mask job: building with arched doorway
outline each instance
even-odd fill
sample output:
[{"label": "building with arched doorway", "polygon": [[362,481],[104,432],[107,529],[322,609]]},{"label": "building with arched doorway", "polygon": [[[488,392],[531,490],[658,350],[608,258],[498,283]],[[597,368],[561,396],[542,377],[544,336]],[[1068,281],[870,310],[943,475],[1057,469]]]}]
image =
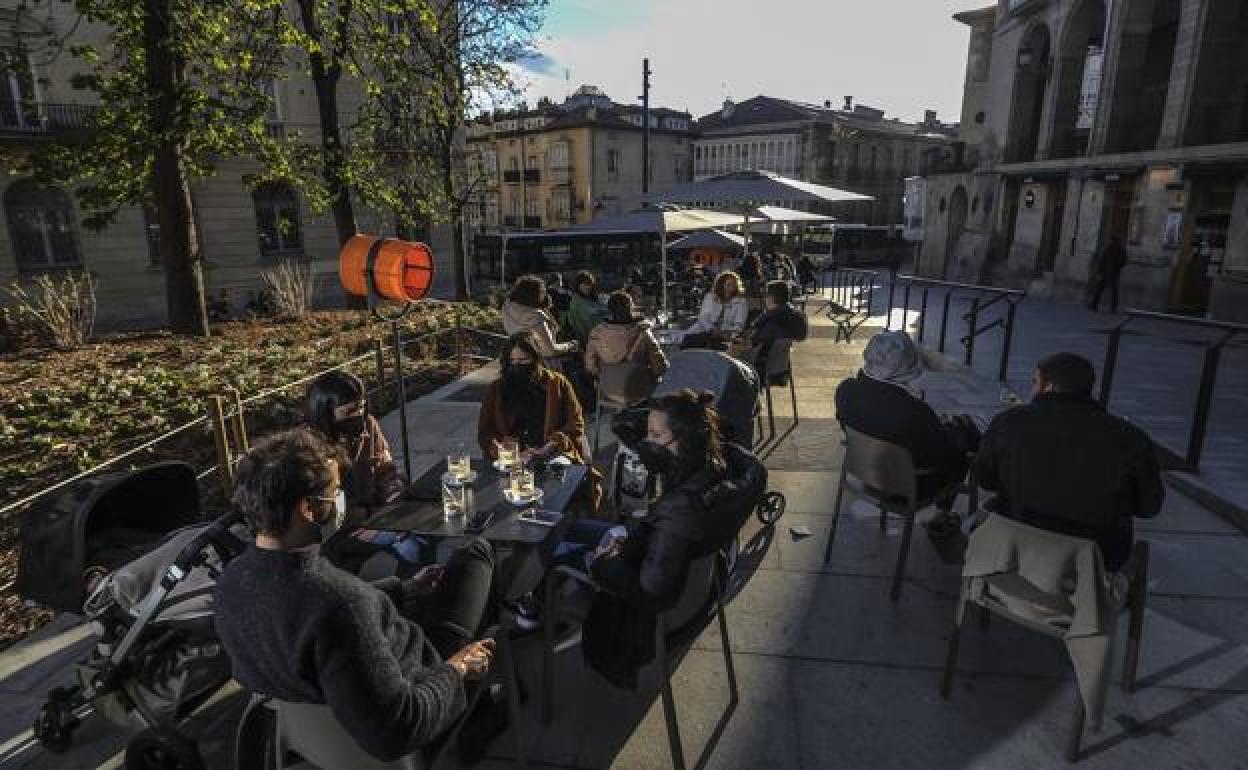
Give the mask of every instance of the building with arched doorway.
[{"label": "building with arched doorway", "polygon": [[967,144],[963,166],[927,176],[923,257],[918,270],[929,276],[997,283],[1070,299],[1083,299],[1099,253],[1114,236],[1127,247],[1128,264],[1122,278],[1125,305],[1238,319],[1248,318],[1248,44],[1248,2],[1230,0],[1001,0],[996,4],[953,17],[971,29],[959,139]]}]

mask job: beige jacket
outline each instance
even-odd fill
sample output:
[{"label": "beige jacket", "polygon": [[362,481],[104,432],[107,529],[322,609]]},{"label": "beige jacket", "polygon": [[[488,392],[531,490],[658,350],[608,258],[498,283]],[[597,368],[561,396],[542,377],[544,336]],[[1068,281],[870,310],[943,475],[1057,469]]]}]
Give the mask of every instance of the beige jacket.
[{"label": "beige jacket", "polygon": [[556,341],[556,332],[557,326],[552,318],[545,311],[508,300],[503,305],[501,315],[505,332],[508,336],[521,332],[529,332],[532,336],[539,354],[545,359],[573,352],[575,346],[572,342],[562,343]]},{"label": "beige jacket", "polygon": [[651,325],[647,320],[628,324],[607,321],[597,325],[590,332],[585,354],[585,363],[588,371],[596,377],[603,365],[625,362],[647,365],[657,379],[668,370],[668,361],[651,330]]},{"label": "beige jacket", "polygon": [[1099,548],[1095,542],[1041,530],[999,515],[991,515],[970,536],[962,575],[968,582],[958,609],[960,618],[967,601],[1002,605],[1012,613],[1049,629],[1051,634],[1063,639],[1072,663],[1091,729],[1100,729],[1111,670],[1111,658],[1117,615],[1121,607],[1110,591]]}]

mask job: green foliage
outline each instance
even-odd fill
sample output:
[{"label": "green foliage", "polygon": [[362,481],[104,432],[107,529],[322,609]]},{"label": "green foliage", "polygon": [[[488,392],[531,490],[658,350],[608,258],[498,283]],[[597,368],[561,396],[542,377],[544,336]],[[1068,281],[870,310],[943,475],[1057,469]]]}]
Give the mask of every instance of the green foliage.
[{"label": "green foliage", "polygon": [[70,350],[81,346],[87,342],[93,333],[97,307],[95,282],[89,270],[78,273],[68,272],[59,275],[43,274],[36,277],[30,289],[19,282],[13,282],[5,290],[12,302],[12,309],[6,308],[6,327],[11,323],[17,328],[32,331],[57,349]]}]

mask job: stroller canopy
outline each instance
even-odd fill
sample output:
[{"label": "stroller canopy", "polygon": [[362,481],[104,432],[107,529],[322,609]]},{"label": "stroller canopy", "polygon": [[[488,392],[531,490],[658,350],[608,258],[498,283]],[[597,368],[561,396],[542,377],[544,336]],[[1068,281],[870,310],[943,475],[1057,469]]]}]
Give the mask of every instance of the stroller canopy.
[{"label": "stroller canopy", "polygon": [[671,356],[669,370],[653,392],[653,397],[659,397],[687,389],[712,392],[715,397],[715,404],[728,439],[747,447],[753,443],[753,417],[758,391],[757,376],[750,366],[722,352],[692,349],[679,351]]}]

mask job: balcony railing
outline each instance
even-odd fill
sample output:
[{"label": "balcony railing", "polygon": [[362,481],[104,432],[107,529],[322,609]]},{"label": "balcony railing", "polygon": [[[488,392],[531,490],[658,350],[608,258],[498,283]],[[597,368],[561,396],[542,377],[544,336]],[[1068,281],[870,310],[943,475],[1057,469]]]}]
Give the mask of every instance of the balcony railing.
[{"label": "balcony railing", "polygon": [[507,170],[503,172],[504,182],[508,184],[519,184],[521,181],[521,172],[517,170]]},{"label": "balcony railing", "polygon": [[524,219],[524,227],[527,229],[540,229],[542,226],[542,220],[540,216],[526,216]]},{"label": "balcony railing", "polygon": [[562,167],[555,167],[548,170],[548,181],[554,185],[566,185],[571,183],[572,179],[572,169],[568,166]]},{"label": "balcony railing", "polygon": [[7,104],[0,108],[0,134],[8,136],[53,136],[87,128],[93,115],[99,111],[98,106],[77,104],[31,104],[22,105]]}]

